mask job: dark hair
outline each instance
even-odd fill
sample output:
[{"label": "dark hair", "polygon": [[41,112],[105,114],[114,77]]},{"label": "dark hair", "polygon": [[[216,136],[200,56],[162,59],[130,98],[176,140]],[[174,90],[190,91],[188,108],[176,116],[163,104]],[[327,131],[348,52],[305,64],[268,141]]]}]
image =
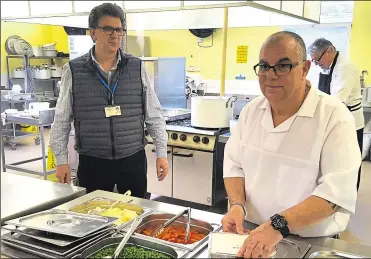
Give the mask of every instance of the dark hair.
[{"label": "dark hair", "polygon": [[295,41],[297,45],[297,53],[301,60],[306,60],[307,58],[306,46],[303,39],[297,34],[293,32],[287,31],[281,31],[276,33],[275,33],[268,37],[268,38],[265,43],[265,44],[270,43],[276,43],[283,39],[285,37],[289,37],[295,40]]},{"label": "dark hair", "polygon": [[126,29],[126,16],[124,12],[121,7],[116,4],[108,3],[104,3],[102,4],[97,6],[92,9],[89,15],[89,28],[93,28],[93,29],[97,28],[100,19],[105,16],[110,16],[120,18],[122,24],[122,28]]}]

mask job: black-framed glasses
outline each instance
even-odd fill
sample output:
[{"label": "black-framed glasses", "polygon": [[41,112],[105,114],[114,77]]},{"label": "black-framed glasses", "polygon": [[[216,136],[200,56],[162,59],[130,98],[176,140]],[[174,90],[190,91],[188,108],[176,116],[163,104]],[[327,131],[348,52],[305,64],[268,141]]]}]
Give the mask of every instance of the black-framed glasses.
[{"label": "black-framed glasses", "polygon": [[104,33],[111,36],[114,32],[115,30],[118,36],[124,36],[126,32],[126,29],[120,28],[122,27],[116,28],[110,26],[106,26],[100,27],[99,26],[96,28],[102,29]]},{"label": "black-framed glasses", "polygon": [[322,58],[328,49],[325,49],[317,60],[313,59],[312,58],[312,62],[316,64],[317,65],[319,65],[319,63]]},{"label": "black-framed glasses", "polygon": [[304,60],[299,62],[293,63],[282,63],[274,65],[263,64],[259,63],[257,64],[253,67],[256,75],[259,76],[264,76],[268,73],[270,69],[273,69],[276,75],[278,76],[282,76],[286,75],[290,73],[292,69],[296,67],[302,63],[306,61]]}]

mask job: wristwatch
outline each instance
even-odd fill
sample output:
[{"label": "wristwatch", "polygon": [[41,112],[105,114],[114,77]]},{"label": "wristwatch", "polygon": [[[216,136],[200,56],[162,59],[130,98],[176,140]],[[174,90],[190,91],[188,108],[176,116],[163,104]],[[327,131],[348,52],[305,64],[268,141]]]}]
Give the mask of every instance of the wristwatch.
[{"label": "wristwatch", "polygon": [[276,214],[270,218],[271,220],[271,224],[274,229],[280,232],[283,237],[284,238],[285,238],[290,235],[290,231],[288,227],[288,222],[284,216],[277,214]]}]

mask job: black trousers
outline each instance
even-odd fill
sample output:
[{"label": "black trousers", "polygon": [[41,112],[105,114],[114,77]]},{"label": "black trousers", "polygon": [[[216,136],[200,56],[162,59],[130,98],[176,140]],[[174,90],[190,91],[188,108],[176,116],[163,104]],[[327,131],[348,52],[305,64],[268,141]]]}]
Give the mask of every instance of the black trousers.
[{"label": "black trousers", "polygon": [[[358,142],[361,152],[362,155],[363,147],[363,138],[364,128],[357,130],[357,136]],[[357,192],[358,191],[361,179],[361,171],[362,165],[361,165],[358,172],[357,188]]]},{"label": "black trousers", "polygon": [[78,182],[79,186],[86,188],[88,193],[97,190],[101,190],[113,192],[116,183],[118,192],[122,194],[129,190],[131,191],[131,195],[135,197],[144,198],[146,197],[147,185],[147,163],[145,151],[142,150],[128,157],[122,159],[114,160],[103,159],[84,155],[79,155],[79,164],[77,174]]}]

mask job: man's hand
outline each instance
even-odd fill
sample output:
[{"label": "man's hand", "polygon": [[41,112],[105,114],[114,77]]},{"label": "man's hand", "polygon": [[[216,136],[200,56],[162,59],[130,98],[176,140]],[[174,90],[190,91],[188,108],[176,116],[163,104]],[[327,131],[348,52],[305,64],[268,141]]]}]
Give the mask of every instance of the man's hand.
[{"label": "man's hand", "polygon": [[249,236],[247,238],[237,254],[237,257],[252,258],[268,258],[275,249],[275,246],[284,238],[279,231],[273,229],[270,221],[267,221],[254,230],[250,232]]},{"label": "man's hand", "polygon": [[70,184],[71,182],[71,172],[70,168],[68,164],[64,164],[62,165],[58,165],[56,168],[56,176],[58,179],[60,183],[65,183]]},{"label": "man's hand", "polygon": [[241,234],[248,232],[248,230],[244,230],[243,226],[244,216],[244,211],[241,206],[237,205],[233,205],[225,216],[223,217],[222,222],[223,232],[231,232]]},{"label": "man's hand", "polygon": [[310,87],[312,87],[311,83],[307,78],[306,80],[306,85]]},{"label": "man's hand", "polygon": [[167,158],[157,158],[156,165],[157,169],[157,173],[158,181],[163,181],[167,175],[168,173],[168,162]]}]

